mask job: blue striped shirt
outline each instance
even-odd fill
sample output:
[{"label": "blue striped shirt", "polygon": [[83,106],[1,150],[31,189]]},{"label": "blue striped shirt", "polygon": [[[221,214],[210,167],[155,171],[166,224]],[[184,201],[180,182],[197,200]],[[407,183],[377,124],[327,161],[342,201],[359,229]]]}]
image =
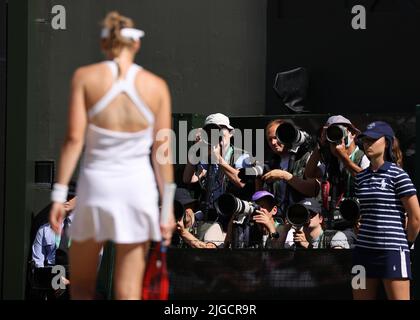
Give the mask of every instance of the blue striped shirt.
[{"label": "blue striped shirt", "polygon": [[[55,265],[55,260],[56,250],[59,246],[61,238],[61,235],[56,235],[52,229],[49,223],[44,223],[38,230],[32,246],[32,259],[35,263],[35,266],[38,268],[44,267],[46,262],[46,265]],[[68,216],[70,227],[73,220],[73,212]],[[64,225],[64,220],[61,226],[62,228]]]},{"label": "blue striped shirt", "polygon": [[390,162],[385,162],[376,172],[372,171],[370,167],[357,174],[355,180],[356,196],[360,202],[361,214],[360,229],[357,236],[356,247],[385,250],[398,250],[409,251],[405,229],[405,210],[400,198],[415,195],[416,190],[410,178],[406,172],[395,164]]}]

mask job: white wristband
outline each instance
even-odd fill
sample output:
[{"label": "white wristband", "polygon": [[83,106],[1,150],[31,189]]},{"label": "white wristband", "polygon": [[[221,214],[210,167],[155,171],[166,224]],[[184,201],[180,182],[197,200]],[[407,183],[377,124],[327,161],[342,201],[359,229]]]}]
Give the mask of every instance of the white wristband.
[{"label": "white wristband", "polygon": [[56,183],[53,185],[53,189],[51,193],[51,201],[54,202],[65,203],[67,200],[68,190],[68,186]]},{"label": "white wristband", "polygon": [[170,211],[173,205],[174,197],[175,193],[176,185],[175,183],[165,183],[162,198],[161,220],[161,223],[164,224],[168,223]]}]

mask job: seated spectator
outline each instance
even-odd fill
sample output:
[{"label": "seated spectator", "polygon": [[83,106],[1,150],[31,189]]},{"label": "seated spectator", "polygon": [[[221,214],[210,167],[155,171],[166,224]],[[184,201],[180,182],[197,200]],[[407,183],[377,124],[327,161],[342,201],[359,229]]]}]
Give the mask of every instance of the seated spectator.
[{"label": "seated spectator", "polygon": [[[38,229],[32,248],[32,258],[37,268],[56,265],[57,264],[66,264],[68,248],[70,244],[70,241],[68,237],[68,230],[71,225],[73,217],[72,212],[76,204],[76,197],[72,196],[64,205],[66,214],[66,217],[63,222],[62,231],[62,235],[56,235],[52,229],[49,223],[45,223]],[[59,257],[60,263],[56,263],[56,256],[57,250],[60,250]]]},{"label": "seated spectator", "polygon": [[[32,247],[32,259],[31,263],[35,267],[33,276],[39,275],[36,269],[57,265],[68,266],[68,251],[71,241],[68,235],[73,217],[72,213],[76,205],[75,186],[70,186],[68,200],[64,205],[66,217],[63,221],[62,230],[60,235],[55,234],[48,222],[40,226],[36,234]],[[67,289],[60,289],[54,290],[52,288],[48,290],[46,289],[38,293],[42,295],[42,299],[51,300],[61,299],[65,300],[69,299],[69,294]],[[66,277],[62,277],[63,284],[67,286],[71,283]]]},{"label": "seated spectator", "polygon": [[349,249],[350,247],[346,236],[343,232],[334,230],[324,230],[322,226],[323,222],[323,217],[321,213],[322,212],[320,202],[313,198],[306,198],[298,203],[302,205],[309,211],[310,217],[309,221],[299,230],[295,230],[290,223],[287,223],[284,228],[289,230],[284,246],[285,248],[298,247],[306,249],[323,249],[327,248],[342,249]]}]

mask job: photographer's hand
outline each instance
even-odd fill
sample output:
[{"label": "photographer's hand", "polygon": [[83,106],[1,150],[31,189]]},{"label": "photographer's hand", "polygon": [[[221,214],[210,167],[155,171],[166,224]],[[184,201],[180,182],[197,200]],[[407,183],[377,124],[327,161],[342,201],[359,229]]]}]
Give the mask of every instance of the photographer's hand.
[{"label": "photographer's hand", "polygon": [[201,128],[197,128],[197,130],[195,138],[195,142],[197,143],[202,141],[202,140],[201,136],[202,132],[203,129]]},{"label": "photographer's hand", "polygon": [[211,242],[207,242],[201,241],[198,239],[186,229],[185,228],[183,223],[181,218],[181,220],[177,222],[177,226],[176,229],[182,238],[190,247],[195,248],[217,248],[216,244]]},{"label": "photographer's hand", "polygon": [[214,156],[217,161],[217,163],[223,171],[231,183],[232,182],[236,187],[240,188],[244,188],[245,184],[239,177],[239,169],[237,169],[231,166],[222,156],[220,151],[222,146],[220,144],[216,147],[212,148]]},{"label": "photographer's hand", "polygon": [[262,210],[256,210],[257,215],[253,216],[253,219],[256,223],[264,225],[269,232],[272,233],[276,232],[274,221],[269,213],[266,209],[262,208],[260,209]]},{"label": "photographer's hand", "polygon": [[184,219],[179,219],[181,220],[177,221],[176,226],[176,230],[179,234],[181,237],[183,234],[186,230],[182,220]]},{"label": "photographer's hand", "polygon": [[270,171],[264,175],[262,176],[262,180],[263,180],[270,183],[279,180],[283,180],[288,181],[292,179],[293,177],[294,176],[290,173],[284,170],[279,169],[275,169]]},{"label": "photographer's hand", "polygon": [[363,170],[358,164],[354,163],[347,152],[347,150],[343,139],[341,145],[330,144],[330,150],[333,155],[338,158],[347,170],[354,176]]},{"label": "photographer's hand", "polygon": [[309,243],[306,238],[305,233],[301,230],[296,230],[294,234],[294,235],[293,239],[295,243],[303,247],[303,248],[307,248],[309,247]]},{"label": "photographer's hand", "polygon": [[220,164],[224,162],[224,160],[221,151],[222,149],[220,143],[216,145],[211,147],[211,151],[212,153],[211,158],[212,156],[212,161],[215,161],[215,164]]},{"label": "photographer's hand", "polygon": [[194,213],[190,211],[187,210],[184,215],[182,220],[185,228],[190,229],[193,225],[195,221],[194,217]]},{"label": "photographer's hand", "polygon": [[330,150],[333,155],[343,162],[348,161],[349,161],[349,154],[348,156],[346,147],[343,140],[342,143],[337,145],[333,144],[330,144]]}]

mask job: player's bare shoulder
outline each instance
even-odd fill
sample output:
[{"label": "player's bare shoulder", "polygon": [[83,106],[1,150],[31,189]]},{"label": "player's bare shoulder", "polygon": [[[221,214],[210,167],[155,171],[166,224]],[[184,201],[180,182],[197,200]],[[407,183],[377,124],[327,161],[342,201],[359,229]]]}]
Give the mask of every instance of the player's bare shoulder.
[{"label": "player's bare shoulder", "polygon": [[107,66],[103,63],[96,63],[94,64],[93,64],[82,66],[76,69],[73,74],[73,81],[83,82],[84,83],[96,80],[97,79],[103,79],[107,74],[108,70]]},{"label": "player's bare shoulder", "polygon": [[136,79],[136,86],[139,90],[140,94],[146,103],[152,110],[156,115],[162,104],[165,101],[170,101],[168,85],[165,80],[157,75],[143,68],[139,73]]},{"label": "player's bare shoulder", "polygon": [[167,90],[167,84],[165,80],[159,76],[148,70],[143,68],[141,72],[139,74],[137,78],[137,83],[139,83],[143,84],[144,89],[151,93],[153,92],[155,94],[159,93],[163,90]]}]

